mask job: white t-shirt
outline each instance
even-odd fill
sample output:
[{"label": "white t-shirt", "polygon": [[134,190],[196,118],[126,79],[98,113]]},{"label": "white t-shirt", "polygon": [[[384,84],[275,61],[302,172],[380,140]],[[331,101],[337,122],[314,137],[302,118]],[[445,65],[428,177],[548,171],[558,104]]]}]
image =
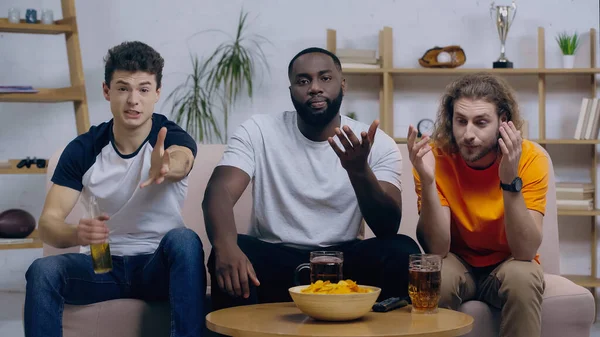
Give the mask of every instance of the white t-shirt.
[{"label": "white t-shirt", "polygon": [[[95,196],[102,212],[108,214],[111,218],[106,223],[109,230],[109,242],[112,255],[128,255],[149,254],[155,251],[164,235],[171,229],[184,227],[181,211],[187,192],[187,177],[177,182],[165,182],[140,189],[140,184],[148,179],[151,162],[151,154],[161,127],[166,126],[165,149],[172,145],[188,146],[195,157],[197,149],[194,139],[173,122],[162,115],[153,114],[151,131],[147,138],[134,153],[127,155],[120,154],[114,143],[114,138],[112,130],[113,120],[91,127],[89,131],[77,137],[69,143],[62,153],[52,178],[53,183],[71,188],[81,192],[79,201],[89,211],[88,203],[91,195]],[[83,253],[89,253],[89,245],[79,249]]]},{"label": "white t-shirt", "polygon": [[[357,239],[362,218],[357,199],[346,170],[341,165],[340,160],[327,141],[317,142],[307,139],[300,131],[297,124],[297,112],[292,111],[280,113],[255,115],[240,126],[232,137],[219,165],[233,166],[245,171],[253,180],[253,212],[249,234],[267,242],[280,243],[303,248],[326,247]],[[395,141],[378,128],[368,159],[368,163],[378,180],[388,182],[401,189],[401,155]],[[362,131],[368,132],[369,125],[341,116],[341,125],[348,125],[359,138]]]}]

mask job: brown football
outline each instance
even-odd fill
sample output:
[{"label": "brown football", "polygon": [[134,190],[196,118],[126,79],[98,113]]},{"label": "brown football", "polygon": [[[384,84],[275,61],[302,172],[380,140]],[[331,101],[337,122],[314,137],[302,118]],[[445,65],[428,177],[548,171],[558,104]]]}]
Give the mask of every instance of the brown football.
[{"label": "brown football", "polygon": [[0,213],[0,238],[24,238],[33,232],[36,226],[36,220],[31,214],[24,210],[18,209],[10,209]]}]

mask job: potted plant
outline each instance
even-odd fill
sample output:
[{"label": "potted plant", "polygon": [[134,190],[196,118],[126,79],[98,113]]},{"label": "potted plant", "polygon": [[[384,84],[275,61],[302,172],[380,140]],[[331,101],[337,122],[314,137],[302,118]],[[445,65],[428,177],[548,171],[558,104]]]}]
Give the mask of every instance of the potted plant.
[{"label": "potted plant", "polygon": [[[201,60],[196,56],[192,56],[193,73],[189,74],[186,82],[177,87],[174,92],[170,94],[166,101],[173,100],[171,111],[172,115],[177,123],[185,126],[187,131],[199,142],[227,142],[228,119],[231,109],[242,93],[245,85],[249,99],[253,96],[254,81],[259,65],[264,65],[268,72],[268,64],[261,46],[267,39],[256,34],[250,35],[246,33],[247,27],[247,14],[242,10],[239,17],[235,36],[228,41],[221,43],[207,59]],[[219,130],[216,116],[219,112],[223,114],[223,130]],[[200,33],[208,32],[217,30],[208,30]],[[216,31],[227,34],[221,31]]]},{"label": "potted plant", "polygon": [[580,43],[580,39],[578,33],[569,34],[564,32],[558,34],[556,38],[558,44],[562,52],[563,56],[563,68],[573,68],[574,64],[574,56],[577,49]]},{"label": "potted plant", "polygon": [[174,101],[171,110],[171,115],[177,123],[183,127],[200,143],[211,143],[215,141],[222,142],[223,138],[216,122],[214,106],[211,92],[207,90],[206,81],[208,72],[207,67],[208,63],[200,61],[197,55],[190,55],[192,64],[192,73],[188,75],[186,81],[175,88],[168,96],[165,102]]}]

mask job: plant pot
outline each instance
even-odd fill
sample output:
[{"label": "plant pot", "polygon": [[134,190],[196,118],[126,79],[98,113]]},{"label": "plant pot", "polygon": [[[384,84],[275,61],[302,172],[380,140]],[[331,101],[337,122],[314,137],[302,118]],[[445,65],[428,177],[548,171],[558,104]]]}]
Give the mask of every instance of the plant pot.
[{"label": "plant pot", "polygon": [[563,55],[563,67],[566,68],[573,68],[574,66],[574,55]]}]

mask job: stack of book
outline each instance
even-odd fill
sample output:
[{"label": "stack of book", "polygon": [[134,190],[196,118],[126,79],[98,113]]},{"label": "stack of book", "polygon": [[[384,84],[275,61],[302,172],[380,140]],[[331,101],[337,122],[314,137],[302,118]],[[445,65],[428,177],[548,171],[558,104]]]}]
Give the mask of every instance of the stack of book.
[{"label": "stack of book", "polygon": [[574,139],[583,140],[587,140],[598,139],[598,137],[600,126],[600,106],[598,98],[583,98],[577,123]]},{"label": "stack of book", "polygon": [[342,69],[349,68],[380,68],[381,66],[375,50],[353,49],[345,49],[337,49],[336,54],[342,64]]},{"label": "stack of book", "polygon": [[594,210],[594,193],[595,187],[590,183],[558,182],[560,183],[556,183],[556,188],[557,208],[561,210]]}]

